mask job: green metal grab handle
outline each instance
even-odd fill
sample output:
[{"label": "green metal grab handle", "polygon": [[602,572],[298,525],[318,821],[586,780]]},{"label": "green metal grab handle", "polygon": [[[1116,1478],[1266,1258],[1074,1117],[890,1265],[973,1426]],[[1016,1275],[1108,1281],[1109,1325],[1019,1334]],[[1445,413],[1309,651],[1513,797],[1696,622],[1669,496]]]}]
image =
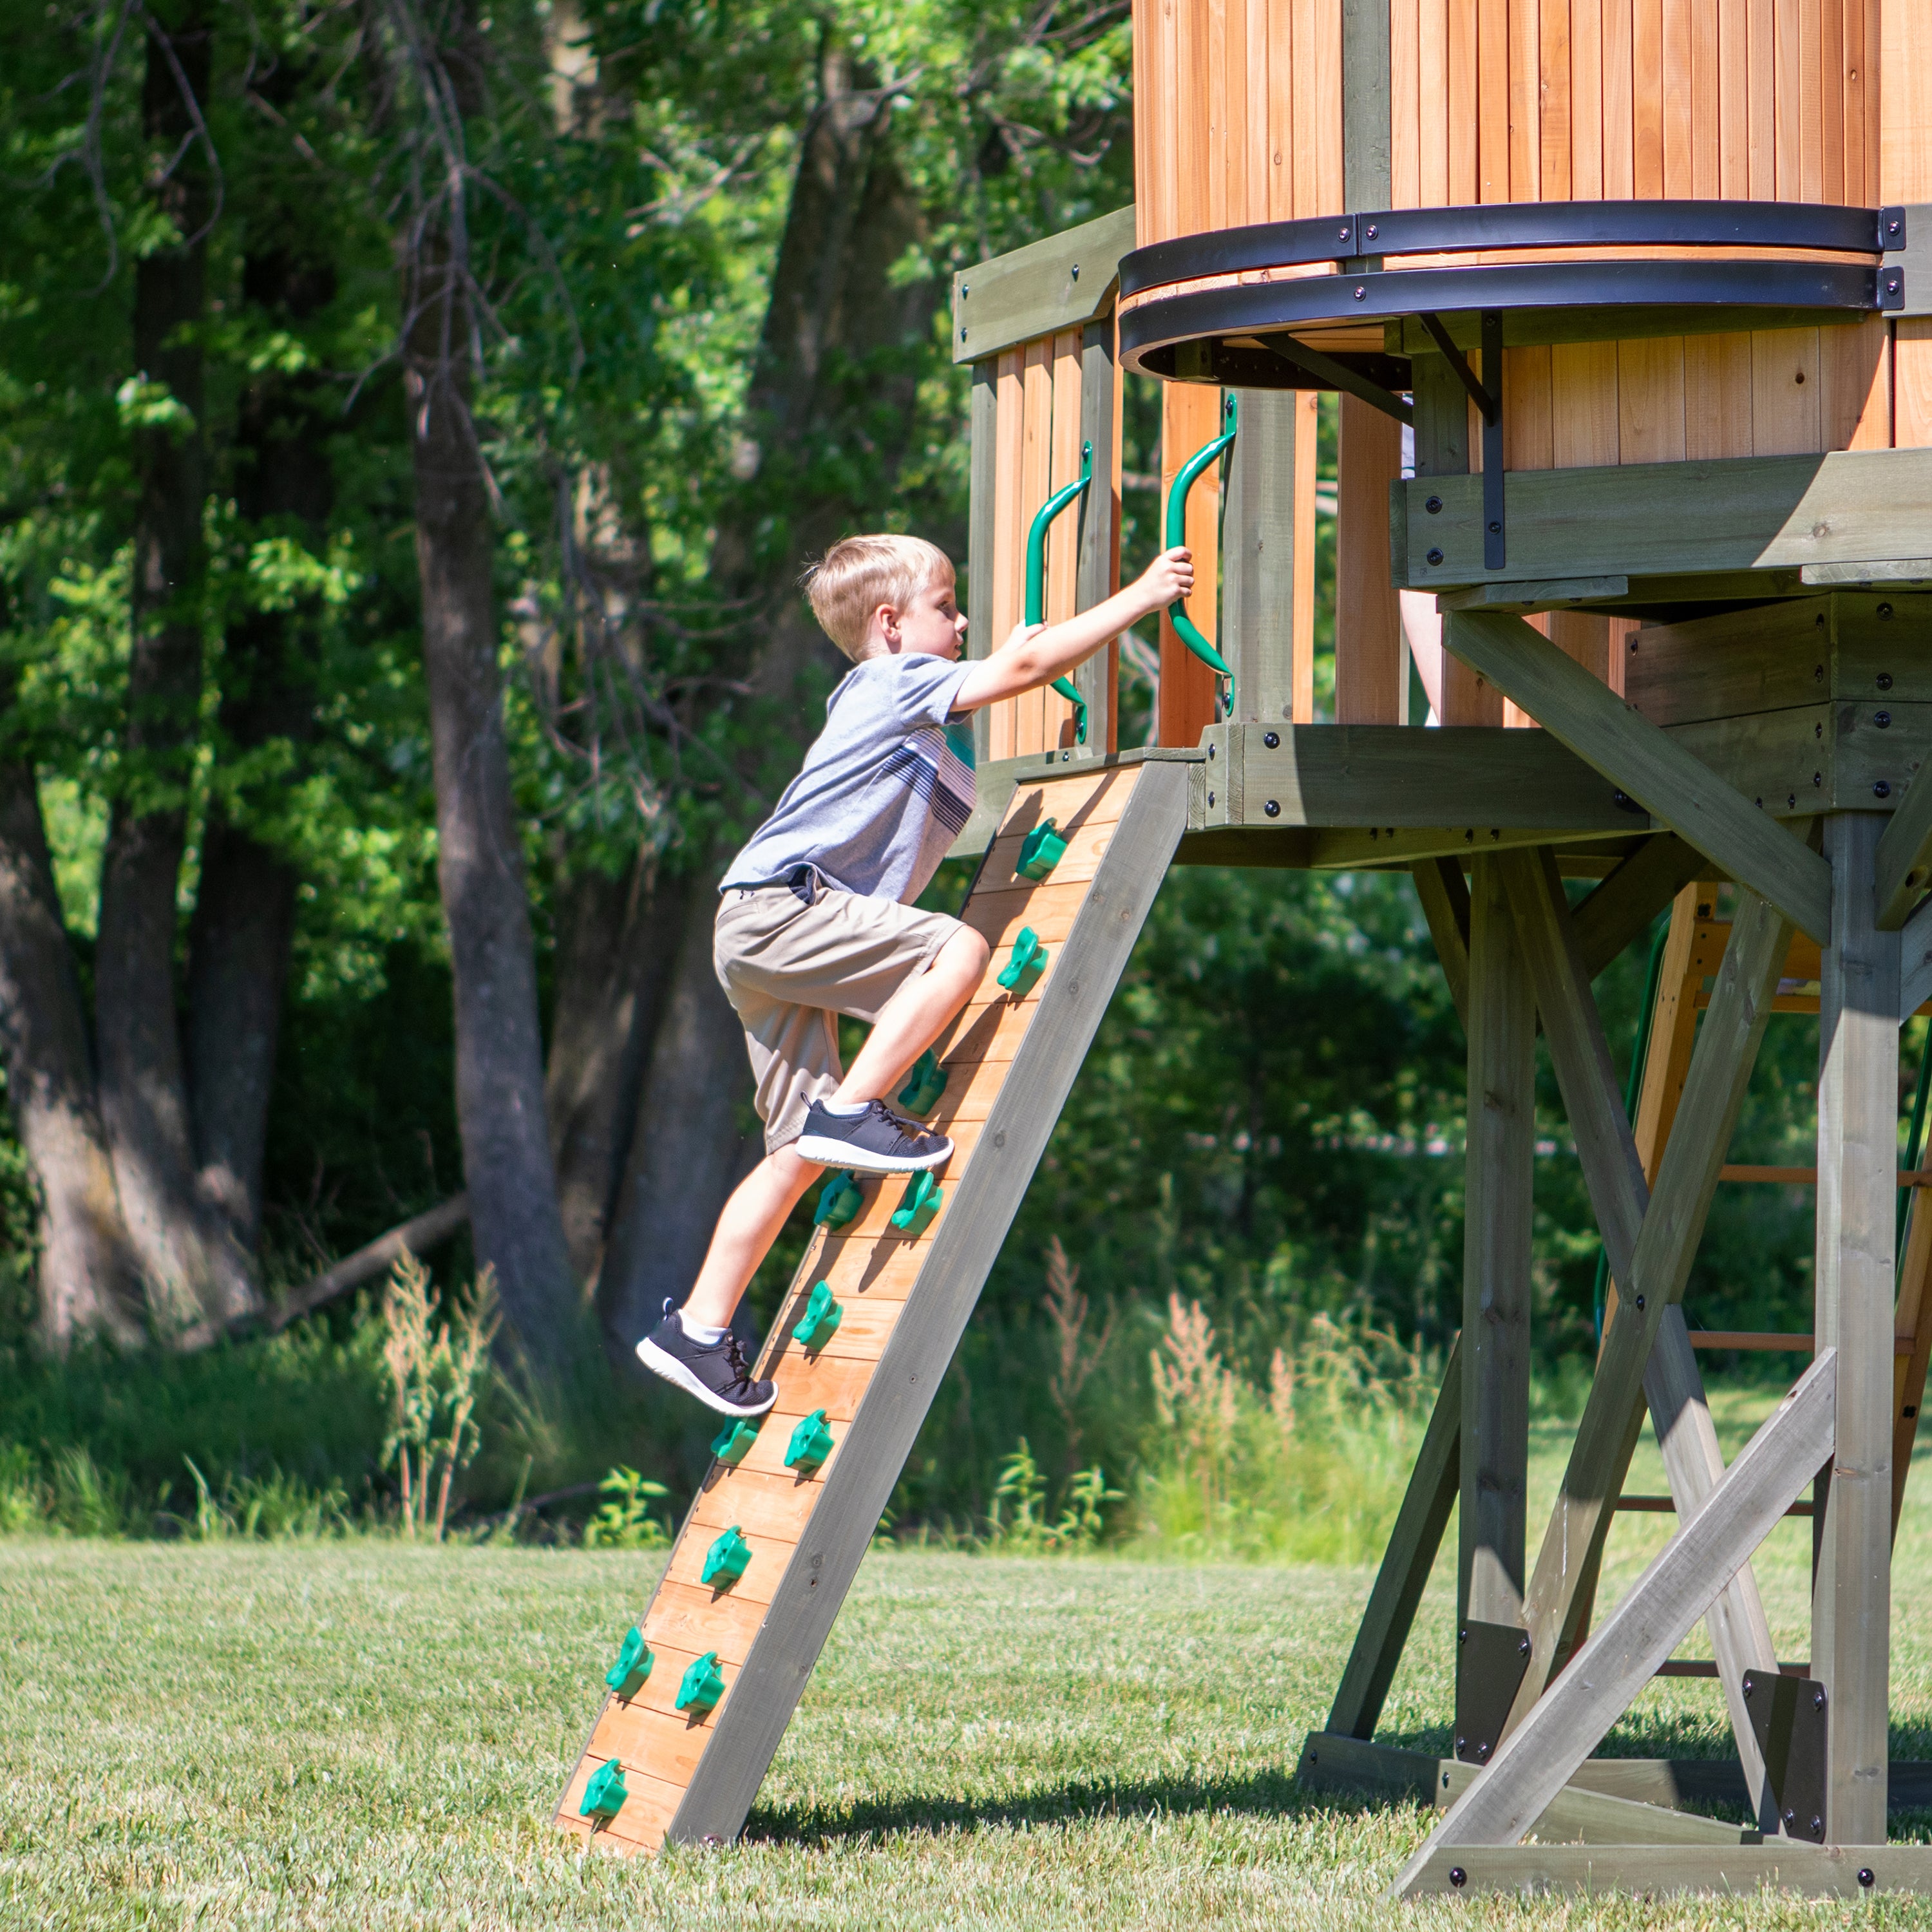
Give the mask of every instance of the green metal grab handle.
[{"label": "green metal grab handle", "polygon": [[[1024,622],[1029,628],[1044,623],[1046,536],[1052,522],[1090,485],[1094,453],[1090,441],[1082,443],[1082,471],[1078,478],[1051,495],[1036,514],[1029,531],[1025,564]],[[1072,680],[1063,676],[1054,680],[1051,688],[1075,704],[1076,742],[1083,745],[1088,741],[1088,706]]]},{"label": "green metal grab handle", "polygon": [[[1168,496],[1166,523],[1166,548],[1172,550],[1184,544],[1186,500],[1195,482],[1236,439],[1235,400],[1232,393],[1226,398],[1224,407],[1229,428],[1190,458],[1178,474]],[[1232,669],[1193,622],[1186,613],[1184,599],[1177,599],[1169,608],[1170,620],[1176,634],[1190,650],[1219,674],[1232,679]]]}]

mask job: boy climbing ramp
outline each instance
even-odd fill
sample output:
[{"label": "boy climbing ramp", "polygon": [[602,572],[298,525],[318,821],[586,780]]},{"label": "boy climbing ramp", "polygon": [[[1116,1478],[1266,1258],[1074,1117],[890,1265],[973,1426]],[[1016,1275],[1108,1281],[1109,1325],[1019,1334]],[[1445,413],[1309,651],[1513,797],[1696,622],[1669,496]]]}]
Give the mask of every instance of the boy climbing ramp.
[{"label": "boy climbing ramp", "polygon": [[[637,1346],[644,1365],[727,1416],[758,1416],[773,1406],[776,1384],[754,1378],[730,1324],[738,1302],[799,1197],[828,1165],[873,1175],[939,1168],[952,1152],[952,1141],[899,1118],[884,1101],[973,994],[988,962],[986,941],[953,917],[914,906],[975,806],[970,713],[982,706],[1051,683],[1142,618],[1189,594],[1194,573],[1186,549],[1164,551],[1136,582],[1094,608],[1054,626],[1020,627],[987,658],[961,660],[965,627],[950,560],[924,539],[887,533],[844,538],[808,574],[807,590],[818,622],[854,665],[828,700],[826,724],[772,813],[727,868],[716,926],[715,968],[746,1030],[766,1154],[728,1198],[692,1290]],[[848,1072],[840,1072],[837,1016],[870,1022],[872,1030]]]}]

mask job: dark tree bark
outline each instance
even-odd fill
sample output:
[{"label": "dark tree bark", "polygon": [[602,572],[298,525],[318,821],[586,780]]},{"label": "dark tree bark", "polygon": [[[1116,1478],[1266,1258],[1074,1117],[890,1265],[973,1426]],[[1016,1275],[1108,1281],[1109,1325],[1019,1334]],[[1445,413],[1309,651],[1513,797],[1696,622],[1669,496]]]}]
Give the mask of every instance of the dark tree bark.
[{"label": "dark tree bark", "polygon": [[627,1160],[646,1066],[657,1033],[690,893],[686,879],[664,878],[648,854],[640,854],[627,874],[614,879],[595,869],[562,879],[557,893],[557,954],[547,1091],[560,1204],[573,1268],[580,1282],[595,1282]]},{"label": "dark tree bark", "polygon": [[[287,858],[233,819],[228,795],[219,789],[208,812],[190,944],[188,1060],[199,1186],[250,1252],[259,1239],[265,1134],[299,880]],[[292,532],[313,552],[322,549],[332,501],[328,404],[313,378],[268,371],[251,380],[241,398],[236,448],[238,509],[252,530]],[[302,744],[314,734],[311,608],[251,610],[232,628],[226,643],[221,721],[226,742],[244,756],[280,740]],[[300,232],[293,210],[274,209],[268,218],[278,232],[244,260],[243,299],[279,322],[299,322],[316,314],[334,292],[332,268],[274,244]]]},{"label": "dark tree bark", "polygon": [[[887,106],[835,46],[822,64],[820,104],[805,131],[747,408],[759,465],[739,514],[726,520],[713,551],[713,577],[721,592],[759,612],[749,682],[773,718],[764,762],[788,777],[822,719],[800,687],[810,667],[840,664],[796,589],[802,563],[861,520],[876,520],[887,506],[913,426],[919,361],[944,290],[936,280],[892,287],[889,272],[925,232],[922,212],[891,156]],[[652,1057],[597,1294],[613,1351],[624,1353],[665,1299],[683,1300],[729,1190],[761,1148],[741,1142],[739,1124],[751,1094],[742,1033],[712,970],[710,931],[716,904],[706,890],[692,905],[662,1028]],[[842,450],[853,458],[838,471],[870,472],[861,494],[827,490],[828,456]]]},{"label": "dark tree bark", "polygon": [[132,1342],[141,1336],[140,1272],[122,1210],[100,1112],[81,994],[56,892],[33,768],[11,759],[0,764],[0,1043],[16,1130],[32,1168],[39,1194],[38,1330],[43,1343],[57,1352],[90,1334]]},{"label": "dark tree bark", "polygon": [[140,494],[134,537],[132,644],[122,768],[104,858],[94,988],[100,1103],[121,1199],[156,1321],[164,1330],[186,1327],[199,1316],[225,1320],[260,1304],[245,1253],[199,1193],[174,995],[176,897],[202,679],[201,608],[206,560],[201,528],[206,492],[202,354],[191,332],[204,317],[205,232],[212,203],[205,152],[194,136],[196,104],[208,99],[212,30],[192,3],[167,22],[151,19],[142,104],[154,202],[173,224],[178,241],[143,256],[135,274],[134,340],[136,366],[149,382],[164,385],[189,418],[142,430],[135,438]]},{"label": "dark tree bark", "polygon": [[477,1257],[494,1268],[505,1310],[533,1370],[554,1376],[578,1360],[586,1330],[558,1206],[547,1121],[536,970],[523,861],[513,808],[498,664],[499,636],[492,596],[493,542],[485,484],[460,358],[468,341],[464,285],[434,236],[418,250],[408,293],[413,319],[406,346],[416,501],[416,536],[437,808],[439,883],[450,936],[454,997],[458,1112]]}]

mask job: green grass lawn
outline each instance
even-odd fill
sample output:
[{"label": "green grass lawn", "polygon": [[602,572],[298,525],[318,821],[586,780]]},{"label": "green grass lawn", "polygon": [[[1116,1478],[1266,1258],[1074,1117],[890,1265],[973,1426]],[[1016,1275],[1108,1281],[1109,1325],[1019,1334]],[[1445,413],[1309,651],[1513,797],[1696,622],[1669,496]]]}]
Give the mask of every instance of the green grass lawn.
[{"label": "green grass lawn", "polygon": [[[0,1542],[0,1927],[266,1928],[1322,1926],[1387,1924],[1378,1896],[1425,1828],[1419,1813],[1300,1796],[1288,1777],[1304,1732],[1322,1720],[1371,1573],[885,1552],[868,1558],[738,1846],[629,1864],[580,1854],[547,1820],[597,1705],[598,1681],[620,1632],[644,1604],[659,1558],[617,1553],[418,1548],[365,1538],[328,1544],[170,1545],[26,1540]],[[1849,1923],[1845,1907],[1768,1898],[1754,1903],[1475,1900],[1403,1909],[1422,1921],[1591,1926]],[[1932,1756],[1932,1492],[1908,1516],[1897,1576],[1894,1750]],[[1440,1564],[1381,1735],[1436,1748],[1448,1738],[1453,1577]],[[1636,1754],[1719,1754],[1726,1742],[1715,1687],[1678,1680],[1656,1684],[1605,1748]],[[1802,1656],[1808,1526],[1781,1528],[1759,1566],[1784,1655]],[[1668,1524],[1627,1519],[1610,1568],[1620,1589]],[[1546,1505],[1563,1431],[1539,1429],[1533,1523]],[[1932,1906],[1884,1901],[1862,1910],[1892,1922],[1932,1923]],[[1723,1420],[1732,1447],[1762,1401],[1730,1404]],[[1664,1486],[1647,1442],[1632,1486]]]}]

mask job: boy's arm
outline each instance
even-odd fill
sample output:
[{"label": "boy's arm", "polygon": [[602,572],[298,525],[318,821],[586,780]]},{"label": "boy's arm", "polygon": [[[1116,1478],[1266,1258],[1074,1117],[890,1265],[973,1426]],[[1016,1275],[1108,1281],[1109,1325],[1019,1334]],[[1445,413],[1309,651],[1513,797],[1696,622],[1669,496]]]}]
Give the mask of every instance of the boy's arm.
[{"label": "boy's arm", "polygon": [[974,666],[952,701],[955,712],[969,711],[1049,682],[1073,668],[1136,622],[1190,593],[1194,583],[1191,554],[1184,548],[1162,552],[1136,581],[1102,603],[1061,623],[1045,627],[1017,627],[1002,647]]}]

